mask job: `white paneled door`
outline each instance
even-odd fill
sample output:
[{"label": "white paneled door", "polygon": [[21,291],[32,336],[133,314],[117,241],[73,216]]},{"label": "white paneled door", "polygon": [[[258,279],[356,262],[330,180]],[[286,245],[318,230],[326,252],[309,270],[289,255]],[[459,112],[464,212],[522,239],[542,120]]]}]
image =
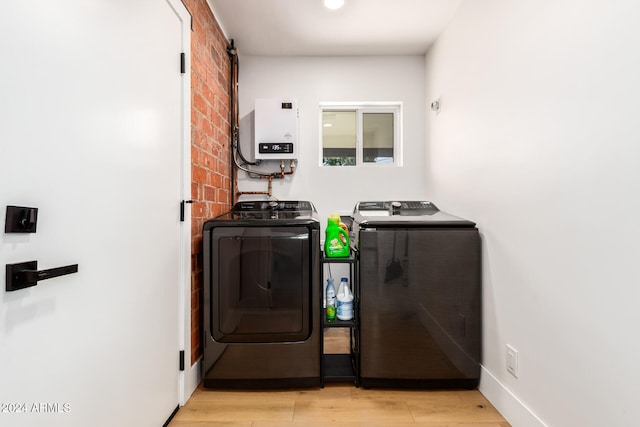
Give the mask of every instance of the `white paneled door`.
[{"label": "white paneled door", "polygon": [[[174,0],[6,0],[0,7],[0,217],[3,224],[6,204],[39,208],[36,234],[2,233],[0,242],[1,282],[0,297],[0,426],[160,426],[179,404],[178,352],[181,346],[181,308],[185,273],[183,242],[188,240],[179,219],[179,201],[186,195],[184,161],[185,126],[190,124],[184,109],[186,93],[179,60],[184,41],[183,4]],[[36,286],[12,292],[5,291],[5,264],[37,260],[40,270],[78,263],[78,273],[37,282]]]}]

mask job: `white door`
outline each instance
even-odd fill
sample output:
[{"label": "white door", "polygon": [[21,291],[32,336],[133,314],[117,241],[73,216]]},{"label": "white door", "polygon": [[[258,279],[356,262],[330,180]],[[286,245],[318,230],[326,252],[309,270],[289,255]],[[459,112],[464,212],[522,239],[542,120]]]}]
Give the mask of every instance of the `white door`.
[{"label": "white door", "polygon": [[[169,0],[5,0],[0,8],[0,217],[4,225],[5,205],[38,207],[37,234],[1,234],[0,345],[0,425],[23,426],[161,426],[179,403],[180,287],[182,262],[179,208],[182,187],[183,89],[179,65],[182,42],[182,24]],[[37,260],[40,270],[78,263],[78,273],[38,282],[37,286],[13,292],[5,292],[4,264]]]}]

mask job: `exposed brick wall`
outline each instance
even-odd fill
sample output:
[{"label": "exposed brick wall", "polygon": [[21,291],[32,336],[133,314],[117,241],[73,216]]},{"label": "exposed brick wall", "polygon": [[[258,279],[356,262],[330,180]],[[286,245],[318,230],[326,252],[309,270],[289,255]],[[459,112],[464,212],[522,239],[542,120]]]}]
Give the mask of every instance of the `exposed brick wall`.
[{"label": "exposed brick wall", "polygon": [[191,94],[192,98],[191,133],[192,179],[192,224],[191,333],[191,364],[195,363],[202,354],[201,342],[203,273],[202,252],[202,227],[205,220],[227,211],[230,206],[230,103],[230,62],[226,49],[228,43],[205,0],[182,0],[192,16],[191,53]]}]

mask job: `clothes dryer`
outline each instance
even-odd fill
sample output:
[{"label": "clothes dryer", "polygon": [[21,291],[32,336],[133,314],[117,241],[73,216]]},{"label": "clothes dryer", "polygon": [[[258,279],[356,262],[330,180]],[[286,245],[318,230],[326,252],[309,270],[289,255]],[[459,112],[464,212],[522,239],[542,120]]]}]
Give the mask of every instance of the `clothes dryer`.
[{"label": "clothes dryer", "polygon": [[238,203],[227,213],[206,222],[203,227],[204,309],[204,335],[203,382],[205,388],[265,388],[321,386],[320,307],[320,225],[313,203],[306,201],[252,201]]}]

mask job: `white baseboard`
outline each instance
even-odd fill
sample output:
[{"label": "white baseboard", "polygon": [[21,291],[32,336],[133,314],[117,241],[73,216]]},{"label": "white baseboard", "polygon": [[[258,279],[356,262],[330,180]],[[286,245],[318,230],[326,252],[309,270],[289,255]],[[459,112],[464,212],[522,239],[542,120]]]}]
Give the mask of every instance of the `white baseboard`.
[{"label": "white baseboard", "polygon": [[481,378],[479,388],[480,391],[513,427],[547,427],[547,425],[535,414],[515,395],[508,389],[490,372],[482,365]]},{"label": "white baseboard", "polygon": [[196,363],[188,367],[185,367],[184,378],[184,391],[182,400],[180,406],[184,406],[198,386],[201,380],[200,375],[200,368],[202,359],[200,358]]}]

